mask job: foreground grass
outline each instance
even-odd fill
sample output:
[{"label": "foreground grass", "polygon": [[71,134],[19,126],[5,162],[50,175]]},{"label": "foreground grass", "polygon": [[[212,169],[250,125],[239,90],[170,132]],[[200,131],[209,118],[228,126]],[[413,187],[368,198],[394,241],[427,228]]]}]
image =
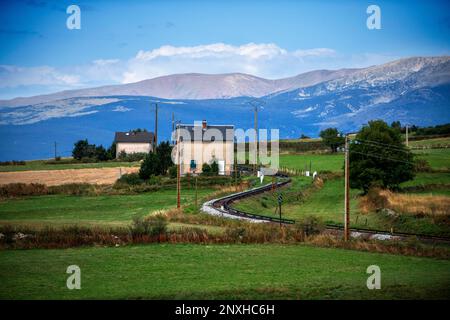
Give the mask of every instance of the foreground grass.
[{"label": "foreground grass", "polygon": [[[294,245],[149,245],[112,248],[87,248],[51,250],[8,250],[0,252],[1,284],[0,299],[147,299],[161,298],[218,299],[359,299],[428,299],[437,298],[448,299],[450,295],[450,261],[343,250]],[[67,290],[66,285],[66,267],[74,264],[81,268],[81,290]],[[368,290],[366,286],[366,268],[374,264],[381,268],[381,290]]]},{"label": "foreground grass", "polygon": [[132,167],[139,166],[139,162],[126,162],[112,161],[93,163],[70,163],[52,164],[48,164],[43,160],[37,160],[33,161],[27,161],[25,165],[4,165],[0,166],[0,172],[23,171],[46,170],[53,170],[76,169],[99,168],[122,167]]},{"label": "foreground grass", "polygon": [[[148,193],[133,195],[76,196],[57,195],[37,196],[21,199],[11,199],[0,202],[0,220],[2,223],[17,224],[24,224],[28,225],[32,224],[49,225],[73,224],[96,225],[106,224],[111,225],[121,225],[130,221],[134,215],[146,215],[154,211],[176,207],[176,189],[166,189]],[[191,189],[185,189],[182,193],[181,201],[183,205],[194,202],[195,197],[195,190]],[[199,202],[203,197],[212,192],[212,189],[198,189]]]}]

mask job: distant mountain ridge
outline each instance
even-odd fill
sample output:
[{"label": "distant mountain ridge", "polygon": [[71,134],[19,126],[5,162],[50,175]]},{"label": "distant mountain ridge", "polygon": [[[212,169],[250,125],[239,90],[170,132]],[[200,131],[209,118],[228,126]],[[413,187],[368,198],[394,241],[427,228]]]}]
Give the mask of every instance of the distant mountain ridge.
[{"label": "distant mountain ridge", "polygon": [[284,92],[316,85],[322,83],[327,83],[327,88],[339,87],[344,88],[350,85],[365,83],[369,86],[382,82],[403,80],[417,72],[426,69],[431,70],[421,85],[434,84],[448,81],[449,75],[448,64],[450,60],[450,56],[440,57],[416,57],[402,59],[380,65],[357,69],[321,70],[310,71],[293,77],[272,80],[241,73],[217,74],[205,74],[193,73],[169,75],[141,81],[135,83],[112,85],[92,88],[62,91],[57,93],[27,97],[21,97],[9,100],[0,100],[0,106],[20,106],[36,104],[77,97],[134,96],[149,96],[167,99],[228,99],[242,96],[255,97],[261,97],[280,92]]},{"label": "distant mountain ridge", "polygon": [[312,71],[288,78],[273,80],[266,79],[243,73],[215,74],[205,74],[193,73],[169,75],[127,84],[112,85],[93,88],[61,91],[56,93],[29,97],[21,97],[8,100],[0,100],[0,106],[22,106],[78,97],[121,96],[149,96],[167,99],[225,99],[243,96],[260,97],[276,92],[296,89],[339,78],[350,74],[359,69],[341,69],[336,71],[324,70]]}]

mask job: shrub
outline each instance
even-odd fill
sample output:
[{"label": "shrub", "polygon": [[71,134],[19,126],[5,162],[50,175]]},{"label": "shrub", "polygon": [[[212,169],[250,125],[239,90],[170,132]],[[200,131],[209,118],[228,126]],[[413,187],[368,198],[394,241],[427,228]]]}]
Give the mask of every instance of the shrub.
[{"label": "shrub", "polygon": [[149,235],[152,236],[159,236],[167,233],[167,227],[168,223],[167,219],[164,215],[160,214],[156,214],[156,215],[147,216],[145,220],[147,220],[150,226]]},{"label": "shrub", "polygon": [[169,177],[172,178],[177,178],[177,169],[178,171],[176,164],[175,166],[171,166],[169,169]]},{"label": "shrub", "polygon": [[160,161],[158,156],[154,153],[151,153],[147,154],[144,160],[141,165],[139,173],[140,178],[146,180],[150,178],[150,176],[157,175],[161,174],[160,173]]},{"label": "shrub", "polygon": [[150,227],[150,223],[141,216],[139,215],[135,215],[137,216],[133,216],[132,221],[130,228],[130,232],[132,237],[140,236],[149,234]]},{"label": "shrub", "polygon": [[414,171],[417,172],[431,172],[432,170],[432,169],[428,161],[424,159],[417,159],[414,164]]},{"label": "shrub", "polygon": [[382,194],[381,193],[381,189],[376,187],[370,189],[369,190],[366,196],[361,199],[360,204],[361,210],[365,213],[373,211],[378,211],[388,206],[388,200],[386,196]]},{"label": "shrub", "polygon": [[25,196],[44,195],[49,193],[48,189],[45,185],[41,184],[31,183],[33,184],[17,183],[13,183],[0,186],[0,197],[5,198]]},{"label": "shrub", "polygon": [[211,164],[211,171],[212,175],[218,175],[219,171],[219,167],[217,162],[215,161],[214,160]]},{"label": "shrub", "polygon": [[166,217],[160,214],[152,215],[147,217],[137,216],[139,215],[133,217],[131,226],[130,227],[130,232],[132,237],[147,236],[160,236],[167,233],[167,226],[168,222]]},{"label": "shrub", "polygon": [[123,174],[117,181],[119,183],[121,183],[129,185],[138,185],[143,183],[144,181],[140,178],[139,174],[135,173],[131,173],[127,174]]},{"label": "shrub", "polygon": [[24,165],[26,164],[25,161],[21,161],[11,160],[13,161],[8,161],[0,162],[0,166],[8,166],[13,165],[11,166],[20,165]]},{"label": "shrub", "polygon": [[91,184],[85,183],[68,183],[70,184],[65,184],[56,186],[52,186],[48,187],[49,193],[50,194],[56,194],[75,195],[79,196],[84,195],[92,195],[96,193],[95,190],[97,186]]},{"label": "shrub", "polygon": [[209,164],[205,163],[202,166],[202,175],[203,175],[207,176],[212,174],[211,166]]},{"label": "shrub", "polygon": [[313,216],[307,216],[302,219],[296,223],[296,225],[297,229],[307,236],[315,235],[321,233],[325,228],[325,226],[323,222],[319,217]]},{"label": "shrub", "polygon": [[123,149],[119,154],[118,156],[118,160],[126,162],[135,162],[143,160],[147,155],[147,153],[131,153],[127,154]]}]

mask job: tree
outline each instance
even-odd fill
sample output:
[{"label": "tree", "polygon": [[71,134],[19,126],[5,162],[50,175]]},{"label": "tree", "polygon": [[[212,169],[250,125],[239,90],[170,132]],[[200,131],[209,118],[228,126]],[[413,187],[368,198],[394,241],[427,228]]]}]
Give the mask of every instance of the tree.
[{"label": "tree", "polygon": [[139,176],[143,179],[148,179],[152,176],[166,175],[169,168],[173,166],[172,156],[172,146],[167,142],[161,142],[156,149],[156,152],[153,152],[146,155],[142,164],[139,172]]},{"label": "tree", "polygon": [[386,188],[396,188],[402,182],[410,180],[414,178],[414,168],[413,155],[408,148],[403,145],[400,132],[389,126],[382,120],[371,121],[358,132],[354,142],[350,144],[349,148],[350,170],[350,187],[363,189],[365,193],[373,186],[378,186]]},{"label": "tree", "polygon": [[345,140],[343,136],[339,132],[336,128],[328,128],[320,132],[320,136],[322,139],[325,145],[329,146],[331,148],[332,152],[336,152],[338,147],[344,144]]},{"label": "tree", "polygon": [[160,143],[156,149],[156,153],[159,158],[160,162],[160,170],[161,170],[160,174],[164,175],[171,166],[173,166],[172,155],[172,147],[168,141],[165,141]]},{"label": "tree", "polygon": [[107,161],[108,159],[108,154],[105,148],[101,145],[96,147],[95,148],[95,158],[100,161]]},{"label": "tree", "polygon": [[219,171],[219,167],[217,162],[215,161],[213,161],[210,166],[211,168],[211,174],[214,175],[218,175]]},{"label": "tree", "polygon": [[402,129],[400,121],[394,121],[393,123],[392,121],[391,127],[399,132],[402,132]]},{"label": "tree", "polygon": [[109,161],[110,160],[112,160],[116,158],[116,142],[113,142],[110,147],[109,147],[107,151]]},{"label": "tree", "polygon": [[202,175],[211,175],[211,166],[209,164],[205,163],[202,166]]},{"label": "tree", "polygon": [[83,158],[94,158],[95,156],[95,145],[93,145],[89,144],[87,139],[83,140],[80,140],[75,143],[74,146],[72,153],[73,158],[79,160]]},{"label": "tree", "polygon": [[152,176],[160,175],[161,170],[161,166],[160,159],[155,153],[151,153],[147,154],[142,163],[140,168],[139,175],[140,178],[146,180],[150,178]]}]

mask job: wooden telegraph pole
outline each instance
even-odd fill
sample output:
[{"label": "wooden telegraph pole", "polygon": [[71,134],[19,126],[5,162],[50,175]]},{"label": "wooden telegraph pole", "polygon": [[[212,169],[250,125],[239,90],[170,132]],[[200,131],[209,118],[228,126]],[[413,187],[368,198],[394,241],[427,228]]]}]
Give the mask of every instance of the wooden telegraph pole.
[{"label": "wooden telegraph pole", "polygon": [[409,144],[408,129],[408,125],[406,125],[406,145],[408,148]]},{"label": "wooden telegraph pole", "polygon": [[181,159],[181,155],[180,148],[181,150],[180,140],[178,136],[177,137],[177,153],[178,157],[177,162],[177,207],[179,210],[181,206],[180,201],[181,185],[180,181],[181,177],[181,162],[180,157]]},{"label": "wooden telegraph pole", "polygon": [[257,115],[258,109],[257,105],[255,105],[254,110],[254,114],[255,138],[255,144],[256,142],[255,149],[255,159],[256,163],[254,165],[254,171],[256,175],[258,160],[258,127],[257,123],[258,119]]},{"label": "wooden telegraph pole", "polygon": [[174,140],[173,136],[175,129],[175,125],[174,112],[172,112],[172,126],[171,141],[172,145],[174,144]]},{"label": "wooden telegraph pole", "polygon": [[156,153],[156,148],[158,144],[158,105],[159,104],[155,103],[155,149],[154,149]]},{"label": "wooden telegraph pole", "polygon": [[348,241],[349,239],[350,232],[349,231],[350,213],[349,200],[349,148],[348,135],[345,135],[345,202],[344,206],[345,210],[344,236],[345,241]]}]

